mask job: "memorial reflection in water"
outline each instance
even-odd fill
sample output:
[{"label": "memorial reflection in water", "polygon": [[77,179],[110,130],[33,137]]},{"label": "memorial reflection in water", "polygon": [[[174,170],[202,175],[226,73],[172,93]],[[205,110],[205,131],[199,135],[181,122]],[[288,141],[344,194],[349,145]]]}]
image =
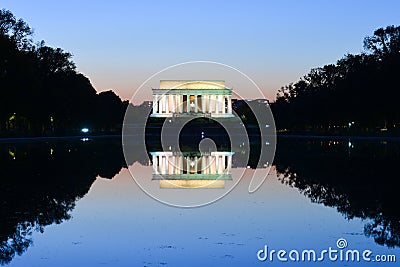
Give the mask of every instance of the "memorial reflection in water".
[{"label": "memorial reflection in water", "polygon": [[158,152],[151,152],[153,171],[153,180],[159,180],[160,184],[160,188],[225,188],[225,181],[232,180],[231,172],[232,166],[232,156],[235,152],[223,152],[219,151],[209,152],[185,152],[162,151]]}]

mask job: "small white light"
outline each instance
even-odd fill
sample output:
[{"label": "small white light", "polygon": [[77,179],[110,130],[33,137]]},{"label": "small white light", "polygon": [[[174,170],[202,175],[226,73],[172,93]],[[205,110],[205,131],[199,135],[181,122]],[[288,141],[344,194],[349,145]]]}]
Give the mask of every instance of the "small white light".
[{"label": "small white light", "polygon": [[83,133],[88,133],[89,131],[89,129],[85,127],[86,128],[82,128],[81,131]]}]

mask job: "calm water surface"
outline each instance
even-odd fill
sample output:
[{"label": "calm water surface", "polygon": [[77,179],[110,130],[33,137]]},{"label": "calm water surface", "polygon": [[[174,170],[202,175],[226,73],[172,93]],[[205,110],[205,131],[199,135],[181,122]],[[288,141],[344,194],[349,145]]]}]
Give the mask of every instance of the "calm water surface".
[{"label": "calm water surface", "polygon": [[[247,193],[249,178],[244,177],[233,191],[221,200],[201,208],[185,209],[172,207],[159,203],[142,192],[129,173],[118,138],[97,139],[85,141],[72,139],[52,141],[1,142],[0,148],[0,263],[6,266],[249,266],[354,266],[397,266],[398,263],[361,263],[338,261],[281,263],[277,260],[261,262],[257,259],[257,252],[266,245],[271,249],[297,250],[312,249],[319,251],[331,247],[337,250],[336,241],[340,238],[346,239],[348,249],[371,250],[374,255],[394,255],[400,261],[400,217],[398,179],[398,168],[400,161],[400,143],[393,140],[279,138],[273,169],[263,185],[255,194]],[[138,152],[128,165],[136,164],[141,171],[142,179],[151,179],[152,167],[143,150]],[[247,168],[237,163],[234,157],[232,172]]]}]

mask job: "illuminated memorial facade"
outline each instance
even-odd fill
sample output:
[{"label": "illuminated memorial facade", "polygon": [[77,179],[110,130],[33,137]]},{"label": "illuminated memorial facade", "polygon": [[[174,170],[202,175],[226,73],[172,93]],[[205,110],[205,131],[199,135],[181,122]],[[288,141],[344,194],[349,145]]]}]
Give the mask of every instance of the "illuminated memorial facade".
[{"label": "illuminated memorial facade", "polygon": [[169,151],[165,152],[151,152],[153,169],[153,180],[160,180],[160,188],[224,188],[226,180],[232,180],[231,172],[232,166],[232,158],[233,152],[220,152],[218,151],[206,153],[185,153]]},{"label": "illuminated memorial facade", "polygon": [[187,116],[210,117],[218,118],[233,117],[232,110],[232,90],[225,87],[225,81],[209,80],[210,81],[187,80],[161,80],[159,88],[155,89],[152,89],[153,97],[153,109],[151,117],[174,117]]}]

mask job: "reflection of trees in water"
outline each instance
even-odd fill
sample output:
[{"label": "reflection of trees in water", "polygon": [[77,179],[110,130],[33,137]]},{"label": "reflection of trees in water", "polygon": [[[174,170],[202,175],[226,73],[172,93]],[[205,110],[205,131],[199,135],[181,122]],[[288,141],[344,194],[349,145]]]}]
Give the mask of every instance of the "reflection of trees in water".
[{"label": "reflection of trees in water", "polygon": [[397,170],[400,159],[400,144],[395,142],[365,141],[356,141],[352,143],[347,140],[334,141],[328,140],[289,140],[285,139],[278,143],[275,159],[276,168],[282,182],[283,183],[297,188],[314,202],[323,204],[327,206],[334,207],[348,219],[357,217],[368,221],[364,228],[364,234],[368,237],[373,237],[376,243],[390,247],[400,246],[400,211],[397,206],[399,190],[396,186]]},{"label": "reflection of trees in water", "polygon": [[120,171],[122,167],[126,167],[122,152],[121,142],[119,138],[103,140],[97,139],[84,143],[80,141],[66,141],[33,143],[0,144],[0,206],[0,264],[6,264],[10,262],[15,254],[20,255],[32,244],[31,234],[35,231],[43,232],[45,226],[55,223],[58,224],[71,218],[70,213],[75,206],[76,201],[86,194],[97,177],[111,178]]},{"label": "reflection of trees in water", "polygon": [[[70,219],[70,214],[77,200],[86,194],[97,176],[112,178],[126,165],[122,151],[120,139],[96,139],[86,142],[68,140],[53,142],[7,144],[0,144],[0,264],[8,264],[16,254],[21,255],[32,243],[31,235],[35,231],[43,232],[45,226]],[[314,141],[286,139],[278,143],[275,160],[276,168],[282,182],[297,188],[314,202],[334,207],[349,219],[356,217],[367,220],[364,230],[365,235],[373,237],[377,243],[391,247],[400,246],[400,212],[396,205],[398,201],[398,190],[395,185],[396,171],[400,157],[400,143],[384,143],[377,141],[359,141],[349,144],[347,140],[337,141],[314,140]],[[148,164],[145,150],[138,146],[128,160],[130,165],[137,161],[144,165]],[[258,156],[250,155],[250,161]],[[239,152],[236,157],[242,157]]]}]

